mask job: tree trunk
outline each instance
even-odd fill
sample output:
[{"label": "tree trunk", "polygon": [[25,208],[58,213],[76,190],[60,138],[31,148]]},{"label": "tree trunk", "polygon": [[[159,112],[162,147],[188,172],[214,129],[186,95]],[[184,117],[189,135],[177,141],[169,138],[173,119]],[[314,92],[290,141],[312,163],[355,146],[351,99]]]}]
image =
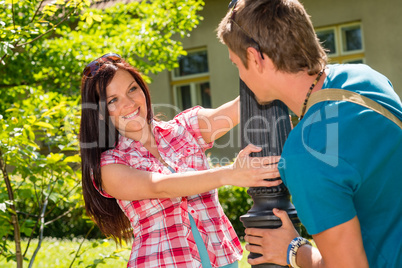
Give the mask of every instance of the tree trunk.
[{"label": "tree trunk", "polygon": [[6,163],[3,157],[2,151],[0,149],[0,166],[7,189],[9,199],[11,203],[10,207],[12,212],[11,219],[12,224],[14,228],[15,250],[16,260],[17,264],[17,268],[22,268],[23,266],[23,260],[21,248],[21,241],[20,228],[18,220],[18,217],[14,203],[15,203],[13,191],[6,168]]}]

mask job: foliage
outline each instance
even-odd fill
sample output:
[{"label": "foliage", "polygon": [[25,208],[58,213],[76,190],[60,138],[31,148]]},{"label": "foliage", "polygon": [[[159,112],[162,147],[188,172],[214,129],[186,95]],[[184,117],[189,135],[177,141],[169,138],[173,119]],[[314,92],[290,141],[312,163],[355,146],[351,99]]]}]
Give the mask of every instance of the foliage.
[{"label": "foliage", "polygon": [[[101,268],[116,267],[125,267],[130,254],[131,249],[128,245],[121,248],[116,248],[115,244],[112,240],[104,239],[93,239],[91,240],[86,240],[82,245],[83,250],[72,267],[86,268],[93,267]],[[46,268],[62,268],[69,267],[70,263],[71,255],[75,254],[76,249],[81,245],[82,239],[75,238],[71,240],[65,239],[45,238],[43,242],[43,251],[38,254],[37,267]],[[242,259],[239,263],[239,268],[248,268],[252,267],[247,263],[247,257],[249,252],[244,249],[244,243],[241,244],[244,250]],[[6,262],[6,259],[0,257],[0,267],[5,268],[11,268],[16,267],[10,262]],[[23,245],[25,246],[27,242],[23,240]]]},{"label": "foliage", "polygon": [[[177,57],[185,53],[179,38],[187,35],[199,22],[201,18],[197,13],[203,7],[203,2],[198,0],[161,0],[133,2],[128,4],[119,4],[104,10],[89,8],[91,0],[59,0],[51,1],[29,0],[0,0],[0,92],[2,99],[0,111],[0,234],[3,239],[0,249],[0,256],[17,261],[17,267],[22,267],[22,256],[32,264],[40,250],[44,235],[75,233],[78,228],[89,230],[91,223],[86,219],[82,219],[84,212],[80,184],[80,176],[77,134],[79,118],[79,89],[82,71],[85,65],[92,60],[108,52],[112,51],[120,54],[145,74],[154,73],[177,67]],[[38,238],[34,253],[30,249],[34,237]],[[28,243],[21,247],[21,235],[29,238]],[[15,251],[8,241],[14,235]]]},{"label": "foliage", "polygon": [[[87,268],[92,267],[102,268],[115,267],[125,267],[130,254],[131,249],[130,246],[124,246],[120,248],[116,248],[115,244],[112,240],[104,239],[97,239],[87,240],[82,243],[82,238],[67,239],[45,238],[43,242],[43,250],[38,254],[37,267],[46,268],[63,268],[71,266],[71,255],[75,254],[78,248],[82,246],[81,254],[76,261],[71,267]],[[239,268],[250,268],[251,266],[247,262],[247,257],[249,253],[244,247],[246,243],[242,242],[243,252],[243,258],[239,262]],[[11,262],[7,262],[4,258],[0,257],[0,267],[5,268],[11,268],[15,267]],[[22,242],[25,247],[27,241],[23,240]],[[34,240],[35,244],[38,240]],[[314,244],[314,240],[310,242]]]},{"label": "foliage", "polygon": [[242,223],[239,218],[241,216],[246,214],[248,210],[252,207],[253,202],[251,197],[247,193],[247,188],[240,187],[234,186],[225,186],[218,189],[219,197],[220,202],[226,215],[232,224],[235,230],[237,235],[241,238],[245,235],[244,230],[245,229]]},{"label": "foliage", "polygon": [[82,10],[85,7],[90,5],[90,0],[63,0],[49,1],[27,0],[1,0],[0,4],[2,7],[0,14],[0,55],[3,65],[5,58],[16,50],[23,48],[27,45],[39,39],[48,33],[52,32],[56,27],[65,21],[71,16]]},{"label": "foliage", "polygon": [[[0,237],[7,237],[13,234],[15,226],[9,224],[15,212],[19,215],[18,220],[19,230],[25,237],[43,236],[45,226],[82,207],[80,184],[80,172],[74,167],[79,163],[77,133],[73,131],[78,123],[77,109],[72,107],[77,107],[75,102],[60,94],[53,92],[45,93],[39,87],[35,91],[27,86],[23,86],[27,91],[32,90],[30,97],[22,100],[17,100],[6,112],[6,116],[0,120],[0,149],[2,153],[2,158],[8,167],[1,177],[9,176],[14,199],[9,198],[9,190],[5,184],[1,183],[1,204],[3,208],[0,219]],[[64,212],[55,216],[53,212],[56,209]],[[13,258],[14,254],[10,252],[5,254],[9,258]],[[13,205],[14,209],[7,209],[9,203]]]},{"label": "foliage", "polygon": [[[219,199],[224,211],[226,215],[229,219],[233,226],[237,235],[238,235],[242,240],[245,234],[244,231],[245,228],[239,218],[243,215],[247,214],[248,210],[252,207],[253,201],[251,197],[247,193],[247,189],[245,188],[233,186],[225,186],[218,189],[219,193]],[[312,237],[307,231],[304,225],[302,223],[300,226],[300,235],[305,238],[312,239]]]},{"label": "foliage", "polygon": [[[125,267],[130,254],[131,249],[128,245],[121,248],[116,248],[115,244],[112,240],[104,239],[93,239],[84,241],[81,253],[72,267],[86,268],[93,267],[101,268],[116,267]],[[43,251],[38,254],[37,267],[46,268],[63,268],[71,266],[71,255],[75,254],[77,248],[81,247],[82,239],[75,238],[71,240],[65,239],[45,238],[43,242]],[[242,243],[243,251],[243,257],[239,264],[239,268],[250,268],[251,266],[247,262],[247,257],[249,253],[244,247],[246,243]],[[0,257],[0,267],[5,268],[11,268],[15,267],[11,262],[7,262],[5,259]],[[27,241],[23,240],[23,245],[26,245]],[[38,240],[34,240],[35,244]]]},{"label": "foliage", "polygon": [[83,16],[84,20],[73,19],[68,23],[61,23],[50,38],[39,40],[16,49],[6,62],[7,66],[0,74],[0,87],[4,88],[18,84],[41,85],[47,90],[58,91],[64,94],[74,95],[78,93],[83,68],[92,60],[106,53],[112,51],[121,55],[145,74],[156,73],[166,69],[177,67],[177,57],[186,53],[183,49],[181,42],[172,37],[183,37],[199,23],[200,17],[196,14],[202,7],[202,1],[155,0],[149,1],[134,2],[126,4],[120,3],[105,10],[87,9]]},{"label": "foliage", "polygon": [[[37,258],[36,267],[47,268],[45,267],[54,268],[79,267],[83,268],[98,267],[96,268],[119,267],[125,267],[131,251],[131,247],[126,245],[122,247],[116,247],[114,241],[106,239],[98,239],[84,240],[84,238],[65,239],[49,238],[48,237],[43,240],[43,250],[37,254]],[[8,262],[4,257],[0,257],[0,267],[7,268],[11,268],[16,266],[12,262]],[[23,247],[26,247],[28,242],[27,239],[23,239],[22,242]],[[79,253],[74,262],[71,261],[73,257],[79,250]],[[27,254],[32,254],[34,250],[30,249]],[[34,239],[32,243],[38,243],[38,239]],[[24,263],[27,264],[27,259]]]}]

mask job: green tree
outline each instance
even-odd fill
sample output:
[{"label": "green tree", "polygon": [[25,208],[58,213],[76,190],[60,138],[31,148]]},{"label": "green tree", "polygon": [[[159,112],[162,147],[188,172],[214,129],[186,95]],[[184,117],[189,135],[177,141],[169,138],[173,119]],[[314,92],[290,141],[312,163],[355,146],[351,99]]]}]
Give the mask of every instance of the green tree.
[{"label": "green tree", "polygon": [[[82,71],[87,63],[108,52],[112,51],[120,54],[146,75],[177,67],[177,57],[186,54],[179,39],[186,36],[201,21],[197,11],[202,10],[203,2],[196,0],[161,0],[134,2],[127,4],[118,4],[105,10],[90,8],[91,2],[87,0],[59,0],[53,1],[21,0],[0,1],[0,91],[2,98],[0,105],[0,178],[3,178],[0,185],[0,234],[3,239],[0,254],[10,260],[15,260],[18,268],[23,266],[23,259],[30,260],[31,267],[40,246],[42,237],[51,224],[74,213],[83,213],[81,193],[77,134],[80,110],[79,88]],[[39,237],[34,255],[30,257],[26,256],[27,248],[22,249],[20,245],[21,235],[30,238]],[[10,248],[6,239],[11,236],[15,241],[15,250]]]}]

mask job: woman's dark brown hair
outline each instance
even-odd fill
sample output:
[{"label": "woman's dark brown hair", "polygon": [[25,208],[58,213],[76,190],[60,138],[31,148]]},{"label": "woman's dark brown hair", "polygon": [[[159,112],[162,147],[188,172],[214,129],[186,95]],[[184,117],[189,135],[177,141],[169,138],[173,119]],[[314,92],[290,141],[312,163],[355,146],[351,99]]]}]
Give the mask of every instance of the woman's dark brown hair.
[{"label": "woman's dark brown hair", "polygon": [[105,62],[93,76],[88,77],[84,75],[82,79],[81,88],[82,108],[81,112],[80,135],[80,150],[82,161],[82,188],[86,211],[90,218],[97,224],[104,235],[110,236],[119,243],[123,240],[130,241],[132,237],[132,229],[129,221],[117,203],[115,198],[107,198],[101,195],[97,189],[102,192],[101,167],[101,153],[109,149],[115,148],[118,142],[119,134],[109,118],[109,115],[106,102],[106,88],[112,80],[118,69],[125,70],[131,74],[144,93],[146,99],[147,109],[147,120],[149,124],[153,118],[149,89],[138,71],[122,59],[120,63]]}]

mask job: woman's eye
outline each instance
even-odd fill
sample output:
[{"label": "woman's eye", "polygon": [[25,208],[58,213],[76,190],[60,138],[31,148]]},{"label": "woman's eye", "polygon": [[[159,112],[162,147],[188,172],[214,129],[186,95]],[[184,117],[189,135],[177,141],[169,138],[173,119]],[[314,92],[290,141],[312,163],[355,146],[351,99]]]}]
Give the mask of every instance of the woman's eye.
[{"label": "woman's eye", "polygon": [[118,100],[115,98],[114,98],[112,99],[108,102],[108,105],[112,104],[116,101]]},{"label": "woman's eye", "polygon": [[137,86],[132,87],[129,91],[130,92],[132,92],[136,90],[137,88]]}]

